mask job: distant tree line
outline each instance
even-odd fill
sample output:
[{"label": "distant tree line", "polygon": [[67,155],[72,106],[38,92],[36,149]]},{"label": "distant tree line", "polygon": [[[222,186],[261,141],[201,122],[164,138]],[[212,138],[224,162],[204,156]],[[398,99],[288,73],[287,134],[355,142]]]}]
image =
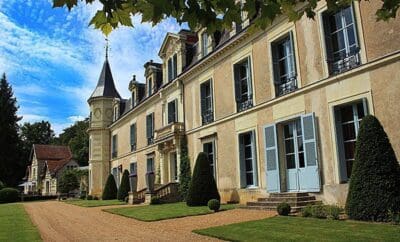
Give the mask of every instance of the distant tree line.
[{"label": "distant tree line", "polygon": [[43,121],[32,123],[25,123],[21,125],[18,124],[22,117],[18,117],[17,112],[19,107],[11,86],[8,82],[5,74],[3,74],[0,81],[0,172],[0,181],[10,186],[16,186],[22,179],[25,175],[26,169],[30,162],[30,155],[33,144],[44,144],[67,145],[70,147],[73,154],[73,158],[82,166],[87,165],[88,159],[88,147],[89,139],[86,131],[89,126],[89,119],[76,122],[71,126],[63,130],[59,137],[55,137],[55,134],[51,127],[51,124],[47,121]]}]

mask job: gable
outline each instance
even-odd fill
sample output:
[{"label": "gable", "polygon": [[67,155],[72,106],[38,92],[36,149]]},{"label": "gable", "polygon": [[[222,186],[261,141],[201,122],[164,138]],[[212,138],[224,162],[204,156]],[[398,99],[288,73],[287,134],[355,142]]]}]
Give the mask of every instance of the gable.
[{"label": "gable", "polygon": [[163,42],[159,52],[159,56],[162,58],[170,52],[171,52],[171,49],[174,49],[178,42],[180,38],[179,35],[171,33],[167,33],[167,34]]}]

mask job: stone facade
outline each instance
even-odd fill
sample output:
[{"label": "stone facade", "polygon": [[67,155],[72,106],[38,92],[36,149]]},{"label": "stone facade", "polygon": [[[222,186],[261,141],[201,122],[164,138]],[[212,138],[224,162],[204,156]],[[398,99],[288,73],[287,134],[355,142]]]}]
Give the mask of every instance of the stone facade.
[{"label": "stone facade", "polygon": [[[120,179],[124,168],[138,174],[138,190],[145,188],[145,175],[148,170],[148,159],[153,158],[157,182],[163,184],[174,181],[179,170],[180,144],[182,137],[186,135],[192,170],[198,152],[208,151],[222,202],[235,201],[243,204],[273,192],[300,191],[312,192],[324,202],[343,205],[346,199],[351,160],[354,152],[352,145],[356,135],[360,120],[367,114],[374,114],[382,123],[390,139],[397,156],[400,157],[400,131],[396,122],[400,117],[397,107],[400,94],[400,64],[399,19],[376,23],[374,12],[378,3],[362,1],[341,10],[335,16],[353,29],[346,29],[346,55],[337,57],[333,50],[341,48],[329,44],[333,35],[328,34],[327,20],[326,4],[319,3],[315,20],[304,17],[294,24],[281,17],[264,31],[250,32],[246,31],[246,21],[242,31],[224,32],[219,39],[209,36],[204,37],[204,29],[196,32],[182,31],[177,34],[168,34],[160,50],[162,83],[155,92],[143,97],[130,107],[126,108],[133,99],[114,102],[114,110],[119,110],[114,122],[104,122],[102,128],[104,142],[92,141],[91,153],[103,153],[103,164],[110,165],[108,169],[91,167],[91,184],[100,184],[95,179],[102,179],[114,170],[116,181]],[[146,116],[154,112],[154,140],[148,144]],[[130,126],[136,124],[136,137],[135,150],[130,145]],[[177,114],[173,122],[168,122],[172,100],[177,100],[175,107]],[[116,135],[118,153],[111,159],[112,137]],[[102,186],[97,186],[91,190],[93,194],[100,194]],[[153,62],[144,66],[149,74]],[[146,73],[146,87],[149,87],[149,77]],[[285,56],[279,58],[281,48]],[[352,119],[347,120],[350,111]],[[174,67],[174,54],[177,62]],[[138,85],[135,79],[132,86]],[[291,78],[285,77],[286,71]],[[169,74],[175,71],[171,79]]]}]

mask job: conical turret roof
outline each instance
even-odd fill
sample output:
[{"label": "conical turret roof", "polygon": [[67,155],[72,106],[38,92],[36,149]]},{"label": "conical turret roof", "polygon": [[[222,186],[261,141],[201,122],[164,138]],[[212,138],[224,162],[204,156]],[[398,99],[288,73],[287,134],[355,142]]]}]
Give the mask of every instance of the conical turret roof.
[{"label": "conical turret roof", "polygon": [[115,87],[114,81],[112,75],[111,69],[108,60],[108,58],[106,57],[97,85],[94,91],[90,97],[89,100],[93,98],[102,97],[121,98],[121,97]]}]

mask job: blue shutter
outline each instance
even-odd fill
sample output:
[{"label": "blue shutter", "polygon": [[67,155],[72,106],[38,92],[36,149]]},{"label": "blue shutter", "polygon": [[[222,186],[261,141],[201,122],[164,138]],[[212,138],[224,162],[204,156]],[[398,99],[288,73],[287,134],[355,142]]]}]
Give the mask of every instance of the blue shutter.
[{"label": "blue shutter", "polygon": [[307,166],[299,173],[299,178],[302,182],[299,184],[301,185],[300,190],[311,192],[320,192],[320,181],[318,161],[317,142],[316,126],[314,113],[310,113],[301,116],[302,124],[304,152],[305,165]]},{"label": "blue shutter", "polygon": [[292,68],[292,73],[289,73],[289,78],[293,78],[296,77],[297,73],[296,68],[295,49],[293,32],[291,31],[289,32],[290,44],[290,49],[292,57],[291,59],[291,63],[293,70]]},{"label": "blue shutter", "polygon": [[[272,57],[273,67],[274,80],[274,84],[279,84],[281,83],[280,78],[279,60],[278,51],[278,44],[274,43],[271,46]],[[276,92],[277,93],[278,93],[277,89]]]},{"label": "blue shutter", "polygon": [[280,182],[279,165],[278,146],[277,139],[276,124],[271,124],[264,127],[264,132],[265,154],[265,164],[267,187],[267,192],[272,193],[280,192]]}]

